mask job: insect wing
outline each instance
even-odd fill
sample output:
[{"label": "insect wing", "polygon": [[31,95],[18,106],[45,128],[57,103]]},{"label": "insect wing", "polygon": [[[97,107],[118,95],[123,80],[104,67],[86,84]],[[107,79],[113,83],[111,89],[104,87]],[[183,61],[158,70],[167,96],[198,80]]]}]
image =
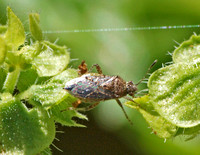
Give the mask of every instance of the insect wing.
[{"label": "insect wing", "polygon": [[105,82],[109,79],[109,77],[95,76],[88,75],[86,76],[82,76],[78,78],[76,78],[66,83],[65,88],[68,92],[74,96],[83,100],[87,100],[88,102],[99,101],[103,100],[112,99],[113,97],[113,93],[110,91],[101,87],[101,84]]}]

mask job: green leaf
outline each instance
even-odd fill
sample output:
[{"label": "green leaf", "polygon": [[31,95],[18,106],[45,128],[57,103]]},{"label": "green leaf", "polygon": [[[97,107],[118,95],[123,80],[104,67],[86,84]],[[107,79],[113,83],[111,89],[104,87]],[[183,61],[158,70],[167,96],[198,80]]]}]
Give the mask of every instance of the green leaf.
[{"label": "green leaf", "polygon": [[72,119],[72,118],[77,117],[81,119],[83,119],[87,120],[87,117],[81,114],[74,110],[68,110],[69,107],[72,107],[72,103],[76,101],[76,99],[70,95],[68,94],[67,93],[67,98],[62,102],[53,106],[52,108],[51,106],[50,112],[53,116],[56,122],[63,124],[61,125],[71,126],[84,127],[86,126],[77,123],[73,120]]},{"label": "green leaf", "polygon": [[16,67],[13,71],[8,73],[2,89],[4,93],[5,92],[8,92],[12,94],[13,93],[16,86],[19,78],[20,72],[21,71],[19,67]]},{"label": "green leaf", "polygon": [[160,69],[153,73],[150,78],[148,83],[150,98],[150,100],[158,113],[167,120],[172,123],[180,127],[193,127],[200,124],[200,108],[199,104],[200,96],[199,97],[200,89],[200,61],[193,61],[195,62],[177,63]]},{"label": "green leaf", "polygon": [[[77,117],[81,119],[85,119],[87,118],[83,115],[73,110],[67,110],[68,107],[72,107],[72,103],[76,101],[76,99],[70,95],[64,90],[63,89],[65,85],[66,82],[78,76],[77,71],[73,69],[69,69],[65,71],[64,71],[60,74],[50,79],[46,84],[40,85],[34,85],[32,86],[19,97],[22,99],[28,99],[29,103],[33,104],[34,105],[41,105],[45,108],[48,109],[56,121],[64,125],[71,126],[80,126],[82,127],[84,125],[81,125],[70,119],[76,117]],[[67,111],[61,111],[65,109]]]},{"label": "green leaf", "polygon": [[20,101],[8,94],[3,94],[2,96],[2,100],[0,104],[0,126],[1,142],[3,150],[4,153],[9,154],[17,154],[30,155],[34,155],[42,151],[49,146],[52,142],[55,136],[55,125],[53,119],[48,116],[47,112],[38,107],[39,108],[33,108],[33,109],[29,111]]},{"label": "green leaf", "polygon": [[7,26],[1,25],[0,26],[0,34],[4,34],[7,30]]},{"label": "green leaf", "polygon": [[[21,48],[20,51],[14,52],[13,53],[15,54],[14,57],[14,60],[10,60],[11,62],[12,63],[13,63],[20,66],[21,69],[25,70],[30,69],[31,66],[32,68],[32,63],[34,59],[41,51],[41,45],[38,41],[36,42],[30,46],[27,45]],[[13,58],[11,58],[9,59],[13,59]],[[15,62],[16,61],[18,62]]]},{"label": "green leaf", "polygon": [[27,63],[31,63],[35,56],[37,52],[38,43],[36,42],[37,43],[33,44],[30,46],[27,45],[27,46],[22,47],[18,53],[18,55],[21,55],[25,61]]},{"label": "green leaf", "polygon": [[186,141],[190,140],[194,138],[200,134],[200,125],[190,128],[179,128],[175,136],[178,136],[183,135]]},{"label": "green leaf", "polygon": [[134,101],[140,105],[139,107],[133,102],[130,101],[125,103],[125,105],[131,108],[136,109],[141,113],[149,125],[152,129],[154,133],[155,134],[161,138],[167,139],[173,137],[176,133],[178,128],[174,125],[165,119],[156,112],[152,104],[149,100],[149,95],[148,97],[147,95],[140,98],[135,98]]},{"label": "green leaf", "polygon": [[22,71],[20,74],[19,79],[17,85],[17,89],[21,92],[22,92],[26,90],[33,85],[38,77],[38,76],[35,70],[31,69],[25,71]]},{"label": "green leaf", "polygon": [[62,73],[50,79],[48,83],[41,85],[35,85],[31,86],[28,90],[23,93],[21,97],[25,98],[24,99],[28,98],[31,104],[32,103],[39,103],[44,107],[47,109],[51,107],[52,105],[57,104],[61,102],[66,98],[68,93],[63,89],[65,85],[66,82],[78,76],[77,73],[77,71],[73,69],[69,69],[62,72]]},{"label": "green leaf", "polygon": [[67,50],[65,46],[64,47],[58,46],[49,42],[46,41],[41,44],[43,44],[43,48],[41,50],[40,54],[35,57],[32,63],[34,68],[37,70],[39,76],[52,76],[57,75],[57,74],[62,72],[67,66],[69,62],[70,58],[69,52]]},{"label": "green leaf", "polygon": [[4,62],[6,55],[7,50],[6,49],[6,44],[3,38],[0,36],[0,65]]},{"label": "green leaf", "polygon": [[35,13],[31,13],[30,15],[29,13],[29,24],[31,33],[34,38],[35,39],[39,41],[40,41],[44,38],[43,37],[42,31],[39,24],[40,23],[39,14]]},{"label": "green leaf", "polygon": [[193,35],[189,40],[185,41],[174,51],[173,55],[173,59],[174,63],[178,63],[182,62],[184,63],[189,62],[193,62],[197,60],[195,59],[200,59],[200,36]]},{"label": "green leaf", "polygon": [[49,147],[43,150],[43,151],[38,154],[40,155],[52,155],[51,149]]},{"label": "green leaf", "polygon": [[24,44],[25,38],[25,33],[23,25],[16,15],[15,15],[11,9],[11,8],[8,7],[7,10],[8,22],[8,26],[7,30],[5,34],[5,39],[7,44],[11,49],[12,50],[17,50],[20,45]]},{"label": "green leaf", "polygon": [[0,68],[0,92],[2,92],[2,88],[5,80],[6,78],[6,74],[7,74],[5,70],[2,68]]}]

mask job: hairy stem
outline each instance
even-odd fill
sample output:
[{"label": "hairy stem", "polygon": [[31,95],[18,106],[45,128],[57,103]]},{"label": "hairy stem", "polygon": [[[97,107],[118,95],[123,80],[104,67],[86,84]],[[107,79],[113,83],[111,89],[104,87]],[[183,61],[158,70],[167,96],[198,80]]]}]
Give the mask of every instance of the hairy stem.
[{"label": "hairy stem", "polygon": [[5,80],[3,88],[3,92],[8,92],[12,94],[18,81],[18,80],[20,73],[20,68],[18,67],[16,67],[14,71],[7,74],[6,80]]}]

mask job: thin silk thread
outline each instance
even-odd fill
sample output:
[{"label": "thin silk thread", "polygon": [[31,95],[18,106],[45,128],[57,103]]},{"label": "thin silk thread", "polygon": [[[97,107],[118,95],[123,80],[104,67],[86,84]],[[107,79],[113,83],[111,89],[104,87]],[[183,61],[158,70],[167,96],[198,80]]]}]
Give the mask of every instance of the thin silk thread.
[{"label": "thin silk thread", "polygon": [[151,30],[168,29],[178,29],[195,28],[199,28],[200,26],[200,25],[176,25],[172,26],[161,26],[145,27],[133,27],[117,28],[107,28],[91,29],[80,29],[68,30],[64,30],[48,31],[44,31],[42,32],[46,34],[61,33],[78,33],[99,32],[111,32],[128,31],[136,31],[147,30]]}]

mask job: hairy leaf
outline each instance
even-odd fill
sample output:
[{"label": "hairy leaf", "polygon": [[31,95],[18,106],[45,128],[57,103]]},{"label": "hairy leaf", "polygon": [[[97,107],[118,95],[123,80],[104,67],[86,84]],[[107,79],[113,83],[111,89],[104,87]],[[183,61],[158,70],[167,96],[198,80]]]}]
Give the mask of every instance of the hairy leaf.
[{"label": "hairy leaf", "polygon": [[154,133],[155,134],[161,138],[167,139],[173,137],[176,133],[178,128],[174,125],[158,114],[155,110],[152,104],[149,100],[149,96],[145,95],[147,96],[142,96],[144,97],[134,99],[134,101],[140,105],[139,107],[133,102],[127,102],[124,104],[131,108],[136,109],[141,113],[149,125],[152,129]]},{"label": "hairy leaf", "polygon": [[39,41],[40,41],[44,38],[43,37],[42,31],[39,24],[40,20],[39,18],[39,14],[35,13],[31,13],[30,15],[29,13],[29,24],[31,33],[34,38],[35,39]]},{"label": "hairy leaf", "polygon": [[28,98],[31,103],[40,103],[41,105],[47,109],[51,107],[52,105],[57,104],[63,101],[67,96],[67,92],[63,89],[66,82],[76,77],[77,77],[77,71],[73,69],[69,69],[50,79],[49,82],[46,83],[42,85],[34,85],[30,87],[27,91],[22,94],[23,98]]},{"label": "hairy leaf", "polygon": [[149,89],[150,99],[158,113],[167,120],[180,127],[193,127],[200,124],[200,109],[199,102],[200,98],[198,94],[199,94],[200,90],[200,62],[193,63],[179,63],[168,66],[169,67],[162,68],[153,73],[149,81],[148,85]]},{"label": "hairy leaf", "polygon": [[194,138],[200,134],[200,125],[190,128],[179,128],[175,136],[184,136],[184,138],[186,141],[190,140]]},{"label": "hairy leaf", "polygon": [[2,92],[2,88],[5,80],[6,78],[6,71],[2,68],[0,68],[0,92]]},{"label": "hairy leaf", "polygon": [[77,123],[73,120],[72,119],[72,118],[77,117],[81,119],[86,119],[87,121],[87,117],[77,112],[78,111],[67,109],[71,107],[72,107],[72,103],[76,101],[76,99],[70,95],[68,94],[67,93],[67,98],[63,101],[61,103],[57,104],[52,107],[51,106],[50,112],[53,116],[55,120],[55,121],[61,123],[62,125],[71,126],[84,127],[86,126]]},{"label": "hairy leaf", "polygon": [[51,149],[49,147],[43,150],[43,151],[38,154],[40,155],[52,155]]},{"label": "hairy leaf", "polygon": [[7,50],[6,49],[6,44],[3,38],[0,36],[0,65],[4,62],[6,55]]},{"label": "hairy leaf", "polygon": [[190,62],[199,61],[200,59],[200,36],[193,35],[189,40],[185,41],[174,51],[173,55],[173,59],[174,63],[178,63],[183,62],[183,63]]},{"label": "hairy leaf", "polygon": [[4,34],[7,30],[7,26],[1,25],[0,26],[0,34]]},{"label": "hairy leaf", "polygon": [[38,77],[37,72],[35,70],[31,69],[25,71],[22,71],[20,74],[19,79],[17,85],[17,89],[21,92],[25,91],[26,90],[33,85]]},{"label": "hairy leaf", "polygon": [[55,134],[55,127],[53,119],[48,116],[47,112],[43,110],[44,109],[38,107],[33,109],[29,111],[20,101],[8,94],[3,94],[2,96],[2,100],[0,106],[0,129],[1,139],[0,139],[2,144],[3,152],[7,154],[15,154],[34,155],[42,151],[49,146],[52,142],[54,138]]},{"label": "hairy leaf", "polygon": [[8,7],[7,10],[8,21],[8,25],[7,30],[5,34],[5,39],[7,44],[11,49],[12,50],[17,50],[20,45],[24,44],[25,38],[25,33],[23,25],[16,15],[15,15],[11,9],[11,8]]},{"label": "hairy leaf", "polygon": [[[70,95],[63,89],[65,85],[66,82],[78,76],[76,70],[72,69],[67,69],[69,70],[64,71],[58,75],[52,78],[46,83],[42,85],[35,85],[31,86],[28,90],[23,93],[20,98],[23,99],[28,99],[29,102],[34,105],[41,105],[46,109],[48,109],[53,116],[57,122],[59,122],[64,125],[73,126],[83,126],[79,124],[78,124],[74,121],[71,120],[72,117],[78,117],[82,119],[86,119],[86,117],[80,114],[73,110],[67,110],[67,108],[72,106],[72,103],[76,101],[76,99]],[[63,110],[67,111],[61,111]]]},{"label": "hairy leaf", "polygon": [[43,41],[43,47],[41,50],[40,54],[35,57],[32,63],[34,68],[37,70],[39,76],[43,77],[44,76],[52,76],[57,75],[57,74],[62,72],[67,66],[69,62],[70,58],[69,52],[67,50],[65,46],[64,47],[58,46],[49,42],[45,41],[44,43]]}]

